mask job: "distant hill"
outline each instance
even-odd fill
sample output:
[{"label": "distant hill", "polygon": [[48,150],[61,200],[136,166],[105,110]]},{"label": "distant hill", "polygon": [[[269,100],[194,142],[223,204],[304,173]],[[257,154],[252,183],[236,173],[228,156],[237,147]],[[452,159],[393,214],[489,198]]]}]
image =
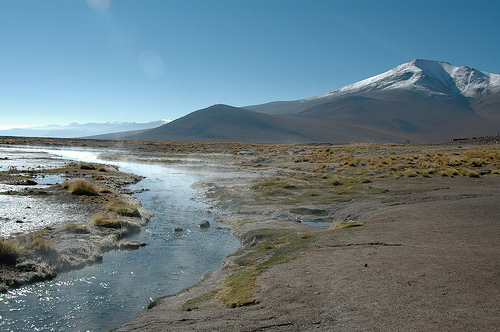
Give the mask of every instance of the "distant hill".
[{"label": "distant hill", "polygon": [[151,129],[169,122],[165,120],[159,120],[145,123],[127,122],[114,122],[92,123],[79,124],[75,122],[68,125],[55,125],[41,126],[26,128],[17,128],[5,130],[0,130],[0,136],[13,136],[36,137],[74,138],[122,132],[129,132],[136,133]]},{"label": "distant hill", "polygon": [[400,65],[384,73],[321,95],[296,101],[281,101],[239,108],[223,105],[216,105],[194,112],[160,127],[127,137],[128,139],[147,140],[223,142],[258,142],[281,143],[304,142],[403,142],[409,141],[416,143],[449,141],[458,137],[466,137],[496,135],[500,132],[500,75],[484,72],[468,67],[458,67],[445,62],[416,59]]}]

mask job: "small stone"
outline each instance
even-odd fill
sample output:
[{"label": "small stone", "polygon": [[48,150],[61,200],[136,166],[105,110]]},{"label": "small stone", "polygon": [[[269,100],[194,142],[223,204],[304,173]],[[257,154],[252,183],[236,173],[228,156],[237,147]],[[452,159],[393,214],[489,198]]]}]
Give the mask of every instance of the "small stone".
[{"label": "small stone", "polygon": [[203,221],[199,223],[199,227],[202,228],[206,228],[210,227],[210,225],[209,221],[205,220],[203,220]]}]

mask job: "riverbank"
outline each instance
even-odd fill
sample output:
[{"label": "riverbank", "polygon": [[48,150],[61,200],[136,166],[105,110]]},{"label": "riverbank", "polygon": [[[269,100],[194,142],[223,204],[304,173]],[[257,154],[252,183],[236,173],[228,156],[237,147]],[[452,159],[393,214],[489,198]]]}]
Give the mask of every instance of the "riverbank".
[{"label": "riverbank", "polygon": [[[499,291],[498,286],[500,261],[498,257],[500,227],[498,223],[498,192],[500,178],[491,176],[475,180],[467,178],[401,179],[377,184],[389,191],[381,197],[365,200],[357,205],[358,211],[370,215],[358,220],[363,226],[341,229],[331,229],[327,226],[315,227],[279,219],[261,220],[254,235],[261,234],[266,241],[263,245],[250,246],[236,255],[228,257],[222,270],[211,273],[197,285],[173,296],[158,300],[153,307],[117,331],[149,331],[176,330],[217,331],[227,330],[246,331],[274,330],[281,331],[337,330],[346,331],[358,330],[387,331],[414,330],[495,330],[499,323]],[[237,276],[242,283],[238,285],[241,289],[253,283],[252,295],[236,305],[226,305],[227,288],[231,286],[231,276]],[[298,235],[293,240],[284,229]],[[244,271],[251,271],[250,277],[245,277]],[[279,231],[269,236],[270,229]]]},{"label": "riverbank", "polygon": [[[0,175],[0,182],[3,205],[2,232],[6,234],[1,240],[1,281],[0,292],[30,283],[51,279],[61,272],[80,268],[102,261],[103,254],[107,251],[117,249],[137,249],[144,244],[127,242],[126,238],[140,230],[147,222],[150,215],[141,208],[141,204],[126,187],[141,180],[139,176],[118,171],[115,167],[101,164],[66,162],[40,158],[37,162],[37,166],[27,166],[23,165],[4,167]],[[13,153],[3,159],[4,163],[18,164]],[[35,152],[22,152],[19,158],[33,160]]]},{"label": "riverbank", "polygon": [[381,146],[313,147],[308,150],[295,146],[295,152],[282,147],[280,153],[263,154],[238,163],[249,170],[259,169],[266,177],[217,179],[199,184],[206,200],[227,212],[221,219],[241,237],[245,248],[226,259],[222,270],[209,273],[200,283],[177,294],[156,300],[136,319],[116,331],[213,330],[257,331],[358,330],[391,331],[406,330],[493,330],[499,326],[499,271],[500,205],[499,150],[495,147],[427,147]]}]

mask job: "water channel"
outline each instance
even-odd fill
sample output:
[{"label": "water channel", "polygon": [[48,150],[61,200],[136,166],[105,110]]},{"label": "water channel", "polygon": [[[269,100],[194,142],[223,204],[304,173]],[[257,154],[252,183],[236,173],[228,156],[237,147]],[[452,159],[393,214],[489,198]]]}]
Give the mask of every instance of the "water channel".
[{"label": "water channel", "polygon": [[[109,162],[99,159],[98,151],[68,150],[39,150],[53,157],[88,162],[111,163],[123,171],[145,176],[145,180],[128,188],[133,190],[150,189],[136,195],[143,202],[143,206],[155,214],[146,227],[136,236],[129,239],[149,243],[138,251],[115,251],[105,254],[103,262],[83,269],[60,274],[53,280],[22,287],[0,295],[0,331],[105,331],[119,326],[132,319],[146,307],[150,300],[165,295],[175,293],[198,282],[205,272],[221,268],[223,258],[237,249],[239,244],[230,231],[219,227],[216,221],[217,212],[205,204],[195,200],[196,193],[191,184],[205,178],[218,177],[223,174],[202,172],[195,169],[139,163]],[[198,228],[198,223],[205,219],[210,221],[212,227],[205,229]],[[174,232],[175,227],[182,227],[184,232]]]}]

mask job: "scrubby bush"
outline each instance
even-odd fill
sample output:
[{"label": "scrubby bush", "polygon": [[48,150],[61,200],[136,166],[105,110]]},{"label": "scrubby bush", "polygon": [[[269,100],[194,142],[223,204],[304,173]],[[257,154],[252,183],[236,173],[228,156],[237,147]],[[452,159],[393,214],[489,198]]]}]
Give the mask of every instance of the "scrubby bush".
[{"label": "scrubby bush", "polygon": [[463,168],[459,170],[460,175],[470,177],[480,177],[480,173],[479,172],[464,168]]}]

